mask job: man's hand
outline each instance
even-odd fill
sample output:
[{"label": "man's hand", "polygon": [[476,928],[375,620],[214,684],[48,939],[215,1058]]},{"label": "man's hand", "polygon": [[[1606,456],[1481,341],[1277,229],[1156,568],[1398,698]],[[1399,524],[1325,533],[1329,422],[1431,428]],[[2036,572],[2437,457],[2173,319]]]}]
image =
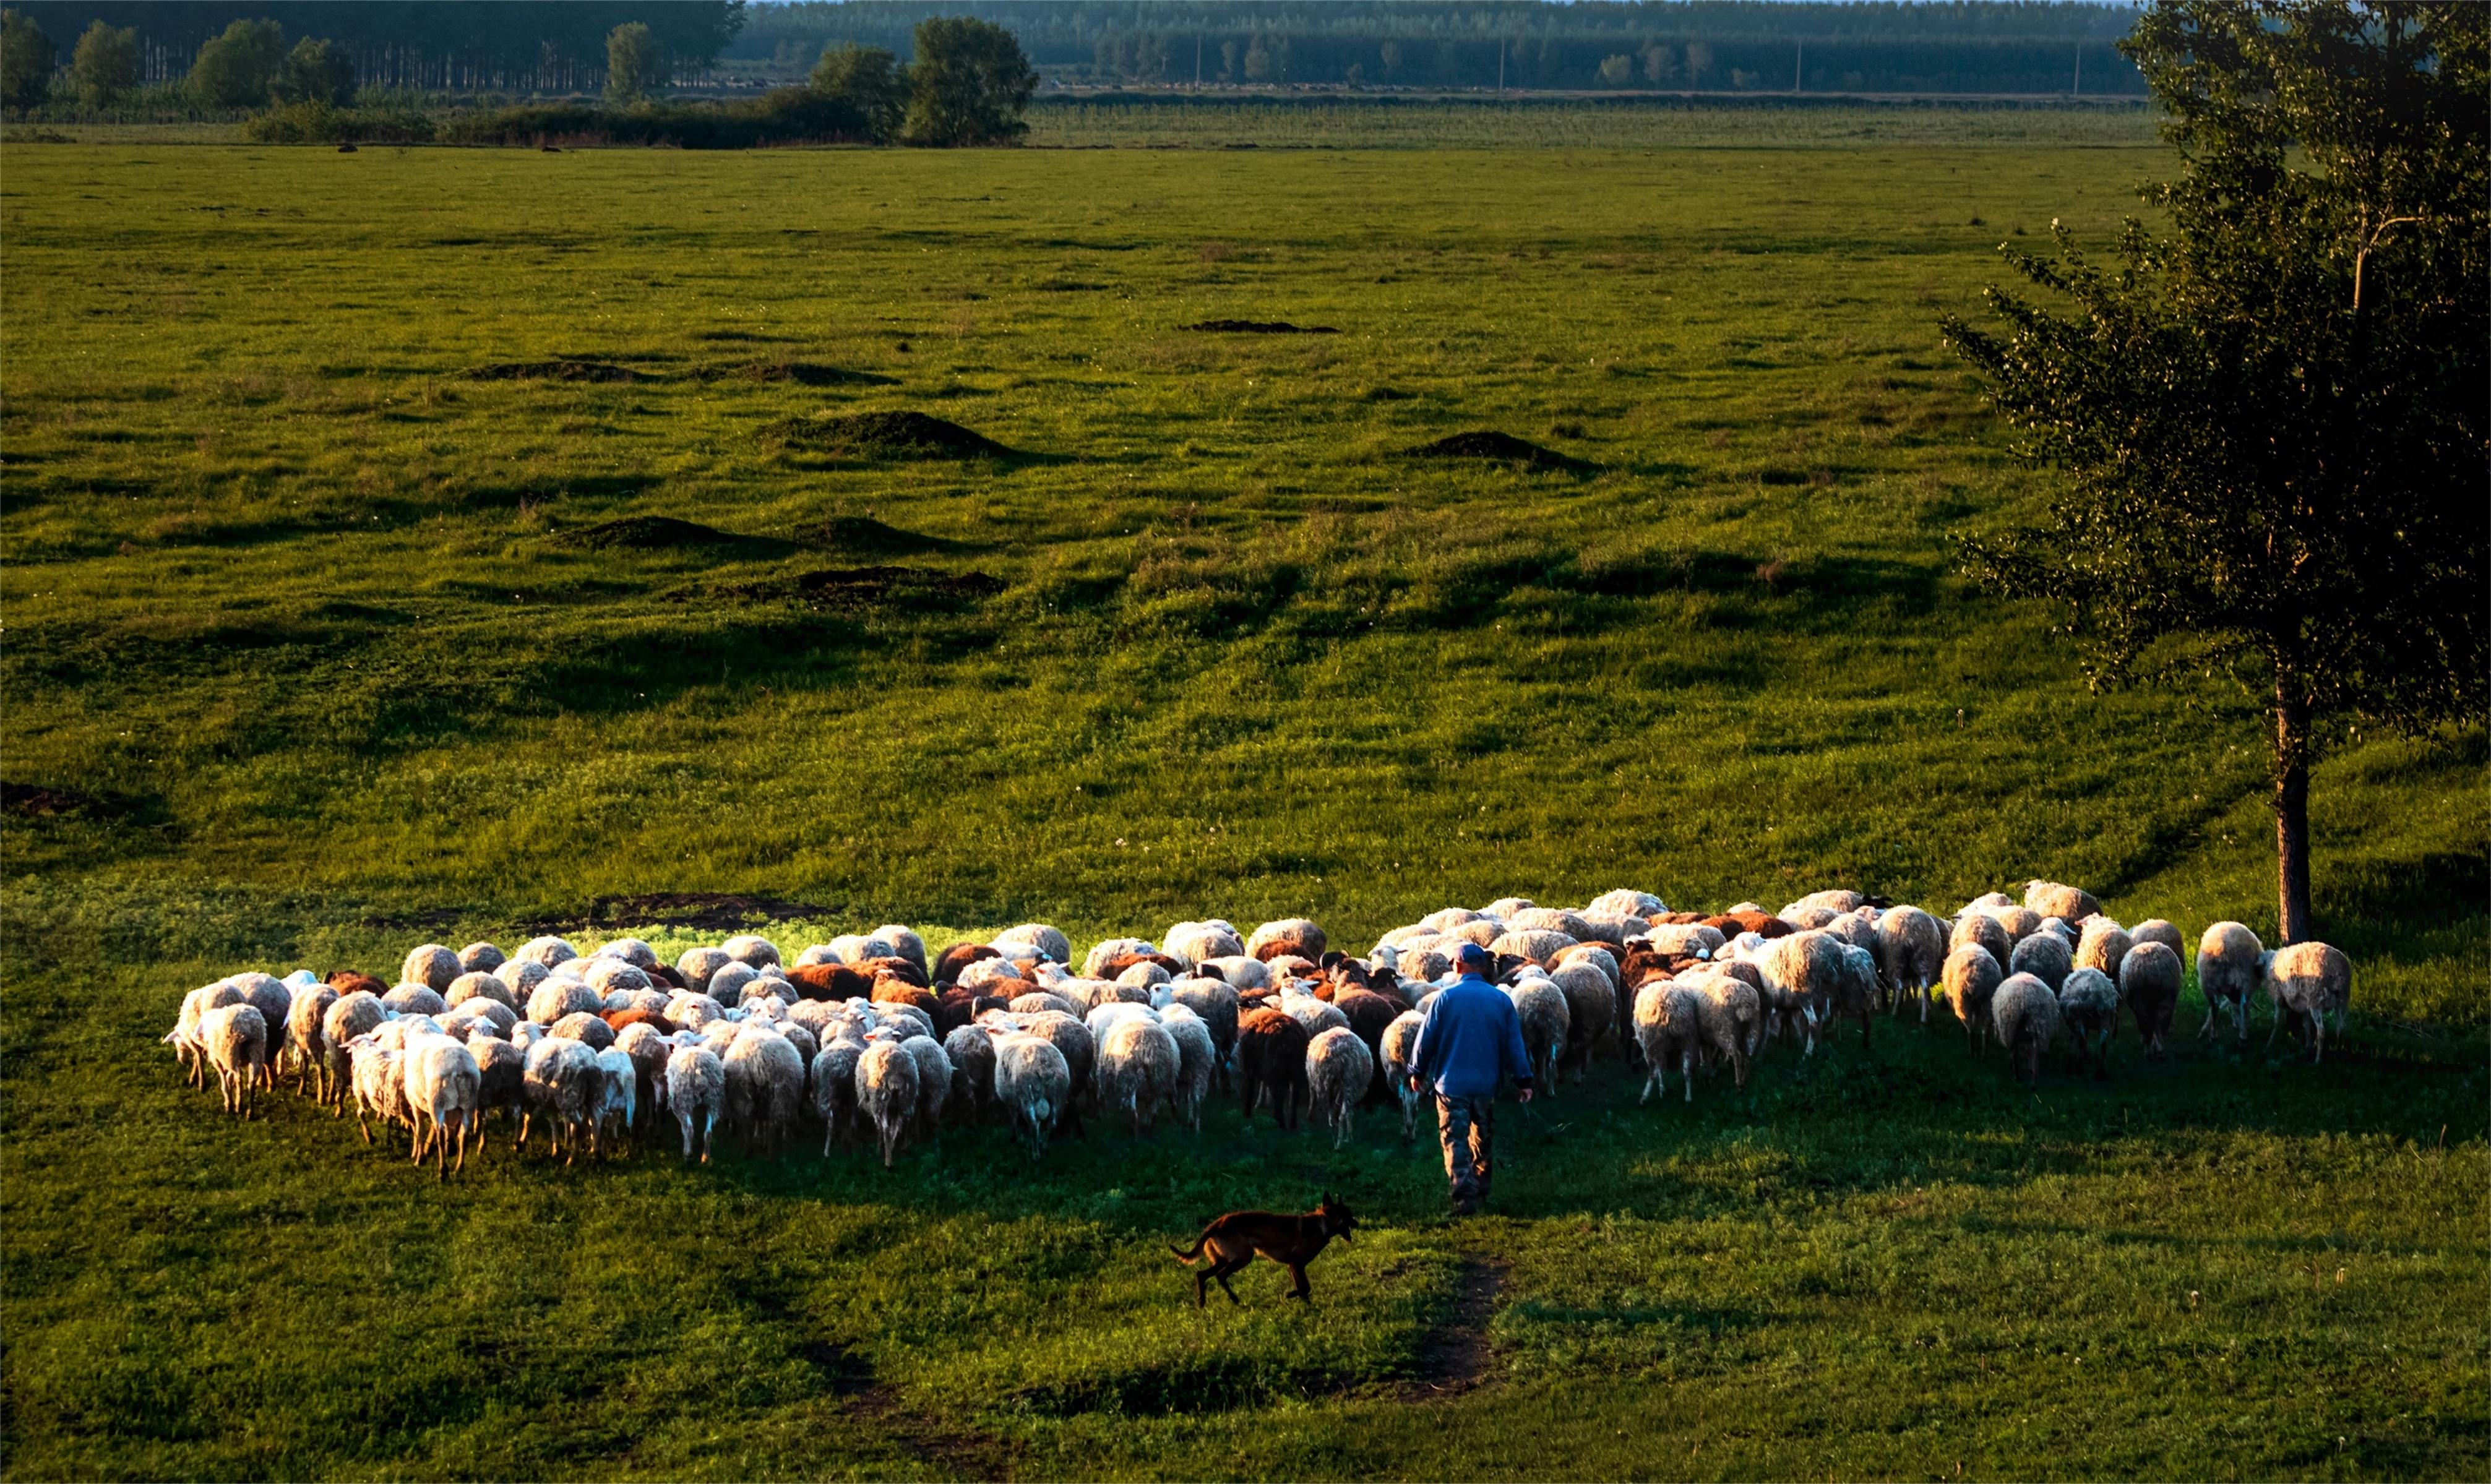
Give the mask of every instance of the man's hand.
[{"label": "man's hand", "polygon": [[1518,1090],[1519,1102],[1527,1104],[1533,1100],[1535,1090],[1527,1087]]},{"label": "man's hand", "polygon": [[1420,1077],[1414,1073],[1406,1077],[1405,1081],[1409,1090],[1415,1092],[1420,1091],[1421,1086]]}]

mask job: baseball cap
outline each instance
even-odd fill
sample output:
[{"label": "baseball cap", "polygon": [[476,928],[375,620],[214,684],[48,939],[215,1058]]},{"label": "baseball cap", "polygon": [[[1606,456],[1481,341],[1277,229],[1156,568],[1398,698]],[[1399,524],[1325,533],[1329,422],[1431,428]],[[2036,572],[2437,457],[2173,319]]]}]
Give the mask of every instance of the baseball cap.
[{"label": "baseball cap", "polygon": [[1465,943],[1455,952],[1455,964],[1464,967],[1487,967],[1491,961],[1486,949],[1475,943]]}]

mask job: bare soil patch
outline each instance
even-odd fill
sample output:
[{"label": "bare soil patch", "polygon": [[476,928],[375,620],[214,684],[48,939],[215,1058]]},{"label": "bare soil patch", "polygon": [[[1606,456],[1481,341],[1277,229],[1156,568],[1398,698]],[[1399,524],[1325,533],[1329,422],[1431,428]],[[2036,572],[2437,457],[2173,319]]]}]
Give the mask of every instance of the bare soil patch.
[{"label": "bare soil patch", "polygon": [[700,382],[746,381],[760,384],[793,384],[810,387],[854,386],[897,386],[896,378],[816,363],[794,361],[763,361],[740,364],[705,365],[694,369],[690,375]]},{"label": "bare soil patch", "polygon": [[1238,319],[1215,319],[1184,325],[1181,329],[1193,333],[1280,335],[1330,335],[1340,333],[1334,326],[1301,326],[1285,321],[1263,322]]},{"label": "bare soil patch", "polygon": [[642,374],[630,368],[608,363],[577,360],[550,360],[546,361],[503,363],[477,367],[467,373],[468,379],[482,381],[551,380],[567,382],[628,383],[643,379]]},{"label": "bare soil patch", "polygon": [[1494,1314],[1495,1301],[1510,1265],[1503,1260],[1473,1256],[1463,1261],[1454,1305],[1444,1321],[1429,1331],[1419,1345],[1416,1373],[1402,1389],[1405,1400],[1439,1401],[1457,1396],[1482,1383],[1492,1366],[1493,1353],[1485,1330]]},{"label": "bare soil patch", "polygon": [[1597,466],[1495,429],[1456,433],[1408,451],[1408,456],[1423,458],[1454,458],[1521,464],[1537,469],[1585,473]]},{"label": "bare soil patch", "polygon": [[0,812],[30,819],[73,816],[101,819],[118,818],[132,812],[132,801],[114,797],[64,787],[0,781]]},{"label": "bare soil patch", "polygon": [[867,516],[836,516],[799,533],[799,538],[830,550],[864,556],[913,555],[955,549],[961,544],[948,539],[897,528]]},{"label": "bare soil patch", "polygon": [[689,547],[710,547],[742,544],[752,538],[718,530],[703,524],[661,515],[627,516],[556,533],[549,538],[554,544],[596,550],[660,550]]},{"label": "bare soil patch", "polygon": [[981,570],[955,574],[901,566],[872,566],[847,568],[826,568],[758,582],[681,588],[662,595],[669,601],[747,601],[757,598],[793,598],[818,610],[857,612],[889,605],[923,611],[954,610],[1006,590],[1006,582]]},{"label": "bare soil patch", "polygon": [[957,423],[910,410],[832,417],[784,418],[761,428],[763,441],[808,451],[876,460],[1010,458],[1013,451]]}]

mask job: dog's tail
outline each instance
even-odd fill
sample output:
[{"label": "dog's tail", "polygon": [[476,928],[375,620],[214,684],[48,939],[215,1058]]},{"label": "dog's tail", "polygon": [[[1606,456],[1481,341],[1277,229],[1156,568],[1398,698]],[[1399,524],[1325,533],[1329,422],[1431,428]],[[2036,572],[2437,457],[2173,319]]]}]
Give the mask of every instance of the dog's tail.
[{"label": "dog's tail", "polygon": [[1212,1228],[1206,1228],[1189,1251],[1169,1243],[1169,1249],[1180,1262],[1189,1266],[1202,1256],[1211,1235]]}]

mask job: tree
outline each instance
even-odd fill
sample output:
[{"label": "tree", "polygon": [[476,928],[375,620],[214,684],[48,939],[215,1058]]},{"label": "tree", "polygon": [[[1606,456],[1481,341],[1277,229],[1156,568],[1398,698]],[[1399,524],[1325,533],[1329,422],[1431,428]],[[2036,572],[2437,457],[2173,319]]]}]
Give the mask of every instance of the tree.
[{"label": "tree", "polygon": [[1273,57],[1264,38],[1259,32],[1253,38],[1243,59],[1243,75],[1250,84],[1270,81],[1274,73]]},{"label": "tree", "polygon": [[1622,87],[1631,80],[1633,73],[1633,63],[1631,58],[1625,54],[1613,54],[1604,58],[1597,70],[1597,77],[1601,85],[1608,87]]},{"label": "tree", "polygon": [[81,36],[73,51],[70,73],[81,100],[89,107],[102,107],[138,82],[140,73],[137,35],[135,28],[117,29],[97,18]]},{"label": "tree", "polygon": [[0,105],[20,109],[37,106],[47,101],[58,49],[47,34],[15,10],[0,11]]},{"label": "tree", "polygon": [[609,103],[626,104],[646,100],[664,80],[660,53],[648,25],[635,21],[616,26],[608,35],[605,96]]},{"label": "tree", "polygon": [[896,135],[908,105],[908,80],[890,50],[842,44],[825,47],[811,73],[808,86],[824,99],[852,112],[858,136],[881,142]]},{"label": "tree", "polygon": [[273,82],[272,93],[279,103],[317,102],[338,107],[352,104],[356,91],[356,71],[351,57],[334,42],[308,38],[301,40],[285,59]]},{"label": "tree", "polygon": [[908,71],[911,98],[901,137],[910,144],[954,147],[1014,142],[1028,130],[1021,118],[1038,82],[1016,40],[999,25],[969,17],[934,17],[920,22],[915,29],[915,58]]},{"label": "tree", "polygon": [[199,48],[187,84],[195,102],[204,107],[238,108],[264,106],[271,101],[272,84],[285,58],[281,29],[274,20],[236,20]]},{"label": "tree", "polygon": [[2169,218],[2168,236],[2126,222],[2111,272],[2093,264],[2062,229],[2053,259],[2007,253],[2024,276],[2072,305],[2064,314],[1993,291],[2006,330],[1995,337],[1949,318],[1947,337],[1993,381],[1991,396],[2021,433],[2022,453],[2068,475],[2041,530],[1965,545],[1969,567],[1997,592],[2050,599],[2066,616],[2093,684],[2228,673],[2270,712],[2281,941],[2310,936],[2307,773],[2321,727],[2427,729],[2480,720],[2486,697],[2486,562],[2491,562],[2491,499],[2485,491],[2486,410],[2491,401],[2491,143],[2486,116],[2491,12],[2461,1],[2388,6],[2342,0],[2155,0],[2123,45],[2164,106],[2183,173],[2145,193]]}]

